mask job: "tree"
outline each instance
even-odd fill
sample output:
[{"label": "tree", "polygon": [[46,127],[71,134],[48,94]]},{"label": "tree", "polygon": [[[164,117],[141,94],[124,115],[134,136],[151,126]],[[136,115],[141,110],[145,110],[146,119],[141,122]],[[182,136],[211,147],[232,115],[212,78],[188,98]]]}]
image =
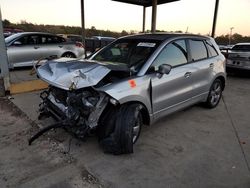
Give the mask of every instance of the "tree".
[{"label": "tree", "polygon": [[5,19],[2,21],[2,23],[4,28],[7,28],[11,26],[11,22],[9,20]]},{"label": "tree", "polygon": [[122,30],[121,35],[121,36],[125,36],[128,35],[128,32],[124,30]]}]

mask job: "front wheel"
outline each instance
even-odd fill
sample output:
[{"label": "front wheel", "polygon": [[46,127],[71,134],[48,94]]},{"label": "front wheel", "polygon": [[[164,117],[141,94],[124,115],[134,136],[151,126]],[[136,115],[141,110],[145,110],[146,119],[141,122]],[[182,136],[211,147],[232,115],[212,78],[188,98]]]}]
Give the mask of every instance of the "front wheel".
[{"label": "front wheel", "polygon": [[222,93],[223,89],[221,80],[217,79],[213,82],[213,83],[210,89],[208,97],[206,103],[205,101],[205,106],[209,108],[213,108],[217,106],[222,96]]},{"label": "front wheel", "polygon": [[138,104],[126,104],[122,106],[121,106],[119,110],[116,115],[115,125],[114,130],[109,136],[101,140],[101,144],[103,147],[105,152],[110,153],[116,154],[120,154],[133,153],[133,144],[135,144],[138,139],[140,135],[141,128],[143,124],[143,121],[141,112],[142,106]]}]

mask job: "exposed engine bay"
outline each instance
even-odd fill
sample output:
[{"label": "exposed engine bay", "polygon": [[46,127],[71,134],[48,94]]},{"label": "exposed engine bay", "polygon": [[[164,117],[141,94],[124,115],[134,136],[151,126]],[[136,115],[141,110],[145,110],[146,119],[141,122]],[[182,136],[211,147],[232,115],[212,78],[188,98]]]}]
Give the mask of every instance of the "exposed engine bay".
[{"label": "exposed engine bay", "polygon": [[120,70],[116,68],[116,70],[112,70],[102,65],[91,62],[76,62],[72,63],[66,62],[58,62],[52,61],[38,68],[38,76],[42,79],[47,81],[50,85],[48,89],[40,94],[42,101],[39,106],[40,114],[38,118],[40,119],[52,116],[58,122],[41,130],[29,140],[29,145],[31,143],[45,132],[49,131],[50,129],[63,127],[71,131],[79,138],[85,138],[90,131],[95,130],[102,113],[108,104],[116,105],[116,101],[106,93],[97,89],[101,87],[117,81],[130,75],[128,71],[125,69]]}]

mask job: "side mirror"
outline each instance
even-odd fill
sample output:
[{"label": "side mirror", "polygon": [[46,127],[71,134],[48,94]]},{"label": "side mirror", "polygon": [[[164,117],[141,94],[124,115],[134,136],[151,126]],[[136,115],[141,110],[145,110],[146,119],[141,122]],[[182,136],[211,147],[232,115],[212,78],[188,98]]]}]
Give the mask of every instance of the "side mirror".
[{"label": "side mirror", "polygon": [[159,66],[157,73],[159,73],[161,75],[165,74],[169,74],[170,70],[171,72],[172,66],[167,64],[163,64]]}]

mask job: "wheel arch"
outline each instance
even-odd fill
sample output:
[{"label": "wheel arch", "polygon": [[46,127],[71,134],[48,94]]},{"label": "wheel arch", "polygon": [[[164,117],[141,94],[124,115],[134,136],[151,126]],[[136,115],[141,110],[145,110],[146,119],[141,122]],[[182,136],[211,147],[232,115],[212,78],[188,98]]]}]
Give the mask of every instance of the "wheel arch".
[{"label": "wheel arch", "polygon": [[76,54],[71,51],[67,51],[65,52],[60,56],[63,57],[67,54],[72,54],[74,57],[75,59],[77,57]]},{"label": "wheel arch", "polygon": [[222,88],[224,91],[225,85],[226,80],[224,76],[220,75],[216,77],[215,80],[218,79],[222,82]]},{"label": "wheel arch", "polygon": [[151,123],[149,112],[147,108],[142,102],[138,101],[131,101],[123,103],[120,105],[125,105],[138,104],[142,106],[141,111],[142,116],[143,120],[143,124],[148,125],[150,125],[150,121]]}]

